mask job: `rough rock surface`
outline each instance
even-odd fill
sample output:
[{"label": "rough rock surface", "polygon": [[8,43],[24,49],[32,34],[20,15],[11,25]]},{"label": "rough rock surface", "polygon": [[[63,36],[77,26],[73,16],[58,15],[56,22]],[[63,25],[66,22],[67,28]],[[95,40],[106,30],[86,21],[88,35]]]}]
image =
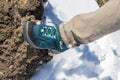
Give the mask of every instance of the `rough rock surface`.
[{"label": "rough rock surface", "polygon": [[38,66],[49,61],[52,57],[48,55],[48,50],[38,50],[27,47],[23,39],[22,28],[22,22],[29,20],[29,21],[33,20],[32,21],[40,20],[40,16],[42,15],[43,9],[41,5],[41,0],[0,0],[0,80],[25,80],[29,78]]}]

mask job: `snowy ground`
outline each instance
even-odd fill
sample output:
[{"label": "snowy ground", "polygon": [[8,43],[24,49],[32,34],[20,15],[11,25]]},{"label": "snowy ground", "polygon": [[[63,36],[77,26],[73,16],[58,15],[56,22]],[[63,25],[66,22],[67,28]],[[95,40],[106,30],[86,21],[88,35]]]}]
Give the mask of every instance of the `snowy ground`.
[{"label": "snowy ground", "polygon": [[[83,45],[80,46],[76,48],[70,49],[60,54],[54,55],[53,59],[49,62],[38,68],[38,69],[31,79],[32,80],[120,80],[120,42],[120,31],[117,31],[117,32],[110,34],[100,39],[89,44]],[[99,8],[95,0],[48,0],[48,3],[44,3],[45,9],[45,11],[43,17],[43,22],[46,24],[51,24],[51,22],[58,24],[62,23],[60,22],[65,22],[71,19],[74,15],[82,13],[85,13],[97,10]]]}]

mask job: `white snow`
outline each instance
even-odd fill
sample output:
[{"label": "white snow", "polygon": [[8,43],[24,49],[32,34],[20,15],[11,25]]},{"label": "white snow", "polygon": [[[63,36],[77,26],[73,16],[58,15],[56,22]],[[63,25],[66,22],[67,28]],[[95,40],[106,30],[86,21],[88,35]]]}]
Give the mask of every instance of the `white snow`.
[{"label": "white snow", "polygon": [[[120,42],[120,31],[117,31],[102,38],[98,40],[91,43],[79,46],[80,47],[70,49],[62,53],[55,55],[54,56],[52,60],[46,64],[43,65],[37,69],[36,73],[32,76],[31,80],[120,80]],[[60,24],[61,22],[65,22],[71,19],[74,15],[90,12],[99,9],[98,4],[94,1],[96,0],[48,0],[48,2],[46,3],[44,3],[45,10],[43,16],[43,22],[44,24],[53,25],[50,23]]]}]

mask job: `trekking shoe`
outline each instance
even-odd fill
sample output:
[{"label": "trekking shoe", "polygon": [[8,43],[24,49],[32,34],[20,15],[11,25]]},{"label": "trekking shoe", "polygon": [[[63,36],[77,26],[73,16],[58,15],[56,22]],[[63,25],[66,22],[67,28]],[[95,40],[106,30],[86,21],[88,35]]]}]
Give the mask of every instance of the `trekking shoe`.
[{"label": "trekking shoe", "polygon": [[64,43],[61,37],[58,26],[49,26],[42,24],[37,24],[34,22],[26,21],[28,22],[23,23],[23,32],[25,41],[32,47],[42,49],[49,49],[58,51],[62,52],[60,51],[64,51],[68,49]]}]

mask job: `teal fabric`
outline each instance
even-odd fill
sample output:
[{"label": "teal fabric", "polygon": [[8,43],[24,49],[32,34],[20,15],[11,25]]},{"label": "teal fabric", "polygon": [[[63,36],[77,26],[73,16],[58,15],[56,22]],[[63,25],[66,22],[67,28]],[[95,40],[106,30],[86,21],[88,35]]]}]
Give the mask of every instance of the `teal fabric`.
[{"label": "teal fabric", "polygon": [[34,37],[34,41],[36,41],[34,43],[38,46],[44,48],[52,49],[55,50],[59,51],[63,51],[67,49],[68,49],[64,43],[61,37],[58,26],[57,25],[53,26],[49,26],[42,24],[39,25],[35,24],[33,26],[33,32],[32,33]]}]

